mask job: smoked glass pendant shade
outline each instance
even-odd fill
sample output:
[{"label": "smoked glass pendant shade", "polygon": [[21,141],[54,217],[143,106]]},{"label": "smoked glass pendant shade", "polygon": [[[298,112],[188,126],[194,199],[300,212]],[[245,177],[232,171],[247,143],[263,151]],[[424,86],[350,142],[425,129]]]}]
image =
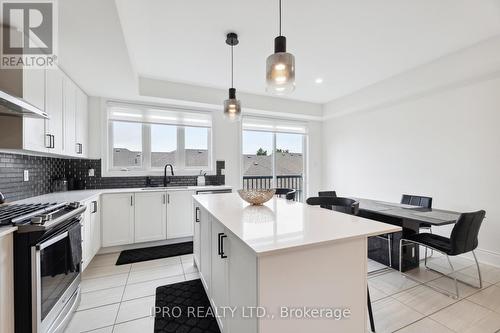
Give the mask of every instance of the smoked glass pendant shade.
[{"label": "smoked glass pendant shade", "polygon": [[230,87],[229,92],[229,99],[224,100],[224,115],[226,119],[233,121],[239,121],[241,117],[241,106],[240,101],[236,99],[236,89]]},{"label": "smoked glass pendant shade", "polygon": [[285,94],[291,92],[295,89],[295,57],[290,53],[286,53],[286,38],[283,36],[278,36],[275,40],[275,53],[268,57],[266,63],[266,73],[267,91],[279,95]]}]

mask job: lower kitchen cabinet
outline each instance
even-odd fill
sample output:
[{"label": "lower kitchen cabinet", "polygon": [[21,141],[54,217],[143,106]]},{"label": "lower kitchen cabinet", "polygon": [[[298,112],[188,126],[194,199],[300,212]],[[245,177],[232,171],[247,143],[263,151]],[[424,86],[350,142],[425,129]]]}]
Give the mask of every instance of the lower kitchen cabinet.
[{"label": "lower kitchen cabinet", "polygon": [[251,250],[204,209],[195,204],[194,208],[199,207],[199,222],[194,222],[200,224],[200,237],[196,236],[196,228],[195,226],[194,248],[200,247],[200,275],[212,305],[218,308],[229,307],[237,309],[234,317],[222,317],[218,318],[222,333],[252,333],[257,332],[257,320],[253,318],[243,318],[242,308],[257,307],[257,257]]},{"label": "lower kitchen cabinet", "polygon": [[134,193],[120,193],[118,194],[106,194],[102,195],[102,246],[105,247],[129,244],[134,243],[134,234],[135,230],[134,225]]},{"label": "lower kitchen cabinet", "polygon": [[187,191],[184,190],[180,191],[167,191],[167,201],[168,205],[167,210],[167,238],[170,239],[193,236],[193,224],[189,221],[192,221],[192,196],[195,191]]},{"label": "lower kitchen cabinet", "polygon": [[[229,307],[228,292],[227,285],[228,281],[227,252],[228,252],[227,245],[224,249],[224,239],[228,237],[225,233],[225,228],[220,224],[212,220],[211,224],[211,247],[210,251],[211,259],[211,298],[214,305],[218,308]],[[224,329],[226,326],[227,318],[219,317],[218,319],[221,327],[221,331],[225,331]]]},{"label": "lower kitchen cabinet", "polygon": [[193,226],[193,255],[194,261],[199,270],[200,264],[201,245],[200,242],[201,224],[200,213],[201,213],[199,204],[194,203]]},{"label": "lower kitchen cabinet", "polygon": [[200,244],[194,243],[194,248],[200,247],[200,257],[199,270],[201,274],[201,280],[205,286],[206,290],[211,290],[211,263],[212,259],[211,232],[211,222],[212,218],[205,209],[201,209],[199,214],[200,216]]},{"label": "lower kitchen cabinet", "polygon": [[92,238],[91,245],[92,257],[95,256],[101,247],[101,223],[100,202],[97,196],[91,203],[91,232]]},{"label": "lower kitchen cabinet", "polygon": [[82,222],[82,259],[83,261],[82,270],[84,270],[99,250],[101,246],[101,236],[100,213],[99,197],[97,196],[84,203],[86,210],[83,215]]},{"label": "lower kitchen cabinet", "polygon": [[160,192],[148,192],[146,193],[136,193],[135,198],[134,241],[136,243],[151,241],[165,240],[167,237],[167,222],[166,193]]}]

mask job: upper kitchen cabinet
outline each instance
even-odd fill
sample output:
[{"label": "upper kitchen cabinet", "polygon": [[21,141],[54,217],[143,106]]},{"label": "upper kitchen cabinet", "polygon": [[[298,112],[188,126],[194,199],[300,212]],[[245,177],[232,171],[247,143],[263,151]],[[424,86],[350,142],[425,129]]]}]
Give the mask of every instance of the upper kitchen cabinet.
[{"label": "upper kitchen cabinet", "polygon": [[77,157],[87,157],[88,141],[88,97],[68,76],[64,76],[63,88],[64,130],[64,135],[65,139],[64,154]]},{"label": "upper kitchen cabinet", "polygon": [[47,114],[47,119],[40,117],[24,116],[19,112],[9,112],[6,107],[0,111],[0,149],[26,150],[35,152],[50,153],[75,157],[88,157],[88,97],[65,73],[58,68],[42,69],[31,69],[0,69],[0,90],[4,93],[22,100],[36,107]]},{"label": "upper kitchen cabinet", "polygon": [[81,89],[77,88],[76,93],[76,154],[82,157],[88,157],[88,97]]},{"label": "upper kitchen cabinet", "polygon": [[55,68],[46,70],[46,95],[45,99],[46,103],[46,111],[49,117],[46,121],[46,136],[48,151],[53,153],[60,154],[64,154],[64,125],[65,125],[63,113],[63,90],[64,74],[59,69]]},{"label": "upper kitchen cabinet", "polygon": [[77,87],[75,83],[68,77],[64,75],[63,86],[63,92],[64,100],[63,98],[64,121],[64,136],[65,140],[64,147],[64,154],[71,156],[76,156],[78,149],[76,143],[76,111],[77,91]]},{"label": "upper kitchen cabinet", "polygon": [[[47,152],[47,143],[45,134],[45,119],[38,117],[38,118],[22,116],[17,112],[0,112],[0,148],[9,149],[15,149]],[[24,68],[22,69],[0,69],[0,90],[4,93],[19,99],[32,105],[42,111],[45,111],[45,69],[41,69]],[[10,110],[10,107],[5,108]]]},{"label": "upper kitchen cabinet", "polygon": [[[22,97],[24,100],[42,110],[45,110],[45,77],[46,73],[45,69],[25,69],[23,72],[23,93]],[[35,118],[25,117],[23,124],[23,149],[38,151],[46,151],[47,146],[45,132],[45,120],[42,118]]]}]

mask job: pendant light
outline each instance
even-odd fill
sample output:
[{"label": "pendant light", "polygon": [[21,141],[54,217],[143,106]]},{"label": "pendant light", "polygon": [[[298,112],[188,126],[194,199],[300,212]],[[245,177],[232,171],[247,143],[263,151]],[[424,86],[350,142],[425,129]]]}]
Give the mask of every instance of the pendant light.
[{"label": "pendant light", "polygon": [[291,92],[295,89],[295,57],[290,53],[286,53],[286,37],[282,36],[281,27],[281,21],[282,11],[281,0],[279,0],[279,36],[274,39],[274,53],[267,58],[266,65],[266,71],[267,91],[279,95],[285,94]]},{"label": "pendant light", "polygon": [[231,49],[231,87],[229,90],[229,98],[224,101],[224,114],[226,118],[232,121],[238,121],[241,117],[241,106],[240,101],[236,99],[236,90],[234,87],[233,77],[234,73],[233,64],[233,47],[239,43],[237,33],[227,33],[226,44],[230,45]]}]

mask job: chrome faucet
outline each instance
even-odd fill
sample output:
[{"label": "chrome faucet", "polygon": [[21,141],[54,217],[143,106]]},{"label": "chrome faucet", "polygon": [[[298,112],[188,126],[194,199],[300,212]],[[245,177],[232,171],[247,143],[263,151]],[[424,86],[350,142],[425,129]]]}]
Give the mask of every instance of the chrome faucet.
[{"label": "chrome faucet", "polygon": [[170,183],[170,179],[168,178],[167,177],[167,168],[170,167],[171,172],[171,176],[174,176],[174,172],[173,167],[171,164],[166,164],[164,168],[164,178],[163,182],[165,187]]}]

